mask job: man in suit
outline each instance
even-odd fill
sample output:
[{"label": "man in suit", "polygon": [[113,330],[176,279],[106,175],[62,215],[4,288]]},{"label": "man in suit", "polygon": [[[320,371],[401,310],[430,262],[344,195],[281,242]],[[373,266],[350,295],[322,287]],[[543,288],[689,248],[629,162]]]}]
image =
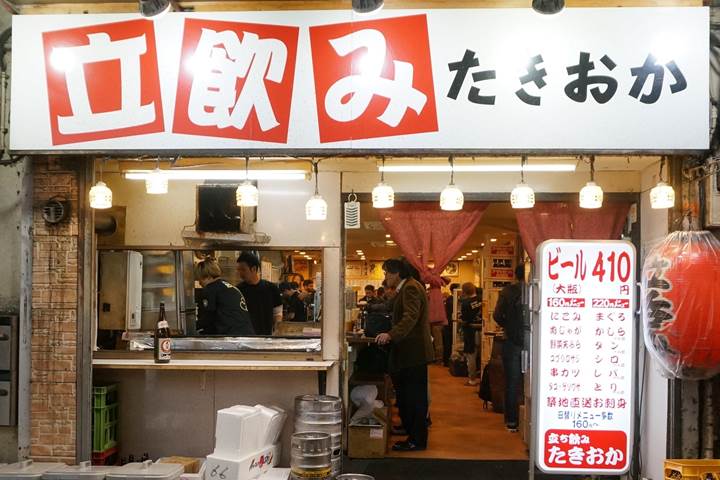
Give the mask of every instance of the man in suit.
[{"label": "man in suit", "polygon": [[434,351],[430,334],[430,326],[428,320],[428,304],[424,286],[410,274],[415,270],[403,259],[387,259],[383,265],[387,286],[397,288],[393,309],[392,327],[389,332],[380,334],[376,338],[377,344],[390,346],[388,367],[397,393],[397,402],[403,428],[409,434],[406,441],[396,443],[393,447],[393,451],[415,451],[427,449],[428,377],[428,364],[434,360]]}]

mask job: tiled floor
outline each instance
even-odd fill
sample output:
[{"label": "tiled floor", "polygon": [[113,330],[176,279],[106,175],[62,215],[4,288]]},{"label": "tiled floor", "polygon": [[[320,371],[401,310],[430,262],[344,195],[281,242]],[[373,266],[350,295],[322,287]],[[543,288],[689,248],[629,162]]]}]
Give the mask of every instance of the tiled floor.
[{"label": "tiled floor", "polygon": [[[446,367],[434,365],[430,368],[431,398],[430,412],[433,423],[429,431],[429,443],[427,451],[407,453],[390,453],[391,457],[433,459],[476,460],[527,460],[526,447],[521,440],[519,433],[509,433],[504,429],[503,415],[484,409],[482,403],[477,394],[477,387],[464,387],[466,378],[451,377]],[[393,440],[403,440],[401,436]]]}]

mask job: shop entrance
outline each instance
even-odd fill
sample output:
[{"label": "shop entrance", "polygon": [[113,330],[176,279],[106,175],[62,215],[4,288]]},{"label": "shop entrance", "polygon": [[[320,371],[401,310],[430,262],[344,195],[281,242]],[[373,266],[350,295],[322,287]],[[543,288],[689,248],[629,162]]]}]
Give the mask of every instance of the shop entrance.
[{"label": "shop entrance", "polygon": [[[429,368],[430,397],[428,446],[426,450],[414,452],[395,452],[388,448],[386,457],[398,458],[465,460],[527,460],[528,431],[525,409],[520,408],[520,422],[516,432],[506,429],[503,412],[505,384],[501,358],[502,330],[492,318],[500,289],[513,281],[514,268],[522,262],[522,251],[515,214],[507,202],[487,203],[480,221],[441,274],[447,284],[442,289],[450,318],[449,326],[435,325],[432,329],[435,351],[435,361]],[[346,321],[352,364],[347,376],[349,390],[374,376],[368,373],[363,351],[370,346],[357,331],[367,331],[371,336],[376,328],[377,315],[368,313],[368,303],[379,302],[378,296],[387,297],[387,289],[383,284],[383,260],[403,255],[387,226],[387,219],[382,219],[383,211],[372,208],[371,202],[361,202],[361,228],[346,230],[346,264],[345,281],[348,312],[350,316]],[[475,375],[468,371],[467,355],[463,354],[468,330],[459,326],[463,285],[466,293],[475,290],[481,306],[481,321],[474,326],[476,351]],[[396,408],[392,408],[391,419],[396,428],[400,423]],[[392,435],[387,445],[404,439],[403,435]],[[353,457],[353,445],[348,445],[349,455]],[[390,389],[389,402],[394,405]]]}]

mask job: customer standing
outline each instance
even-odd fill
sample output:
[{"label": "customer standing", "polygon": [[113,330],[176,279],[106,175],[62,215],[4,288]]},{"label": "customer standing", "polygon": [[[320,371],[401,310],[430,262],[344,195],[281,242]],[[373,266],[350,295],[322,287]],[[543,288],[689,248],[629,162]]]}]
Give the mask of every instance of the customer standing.
[{"label": "customer standing", "polygon": [[461,288],[462,292],[460,314],[462,327],[464,347],[464,352],[468,369],[468,380],[465,385],[468,386],[474,386],[478,385],[477,376],[477,360],[478,356],[476,335],[479,329],[482,325],[482,305],[481,300],[478,296],[476,287],[471,282],[465,282]]},{"label": "customer standing", "polygon": [[389,368],[397,394],[397,402],[403,428],[409,434],[406,441],[398,442],[392,447],[394,451],[414,451],[427,449],[428,379],[428,363],[433,362],[434,354],[428,319],[428,304],[424,286],[412,276],[413,268],[403,259],[388,259],[382,264],[388,287],[396,287],[397,293],[393,308],[392,328],[389,332],[379,334],[376,338],[377,343],[381,345],[390,344]]},{"label": "customer standing", "polygon": [[276,285],[260,278],[260,260],[250,252],[241,252],[237,260],[237,271],[242,281],[237,287],[245,297],[252,322],[256,335],[273,335],[273,327],[282,320],[282,304],[280,292]]},{"label": "customer standing", "polygon": [[203,288],[201,301],[203,317],[199,324],[199,329],[204,335],[245,336],[251,336],[255,334],[244,296],[236,287],[221,278],[221,269],[216,259],[206,259],[194,265],[194,272],[195,278]]},{"label": "customer standing", "polygon": [[449,287],[449,296],[444,301],[444,306],[448,324],[443,327],[442,337],[443,335],[443,365],[447,367],[452,354],[453,342],[453,330],[454,326],[453,321],[453,291],[461,287],[459,283],[452,283]]},{"label": "customer standing", "polygon": [[524,265],[519,265],[515,270],[516,283],[504,287],[499,296],[494,313],[494,319],[504,330],[505,337],[502,354],[505,377],[505,398],[504,413],[506,428],[510,431],[517,432],[519,423],[518,412],[518,398],[522,379],[521,366],[521,355],[523,344],[522,290],[525,277]]}]

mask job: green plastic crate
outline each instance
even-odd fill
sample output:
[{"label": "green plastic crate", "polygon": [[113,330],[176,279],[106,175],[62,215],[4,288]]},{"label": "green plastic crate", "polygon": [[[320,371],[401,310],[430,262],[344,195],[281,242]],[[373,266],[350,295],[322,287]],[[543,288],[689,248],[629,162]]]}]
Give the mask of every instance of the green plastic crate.
[{"label": "green plastic crate", "polygon": [[118,399],[117,384],[110,384],[112,385],[100,386],[93,386],[93,408],[100,408],[115,404],[117,403]]},{"label": "green plastic crate", "polygon": [[100,424],[102,425],[95,424],[93,427],[93,452],[103,452],[113,447],[117,444],[117,420],[108,424]]},{"label": "green plastic crate", "polygon": [[96,424],[106,425],[118,420],[118,404],[110,405],[104,407],[95,407],[93,410],[93,423]]}]

